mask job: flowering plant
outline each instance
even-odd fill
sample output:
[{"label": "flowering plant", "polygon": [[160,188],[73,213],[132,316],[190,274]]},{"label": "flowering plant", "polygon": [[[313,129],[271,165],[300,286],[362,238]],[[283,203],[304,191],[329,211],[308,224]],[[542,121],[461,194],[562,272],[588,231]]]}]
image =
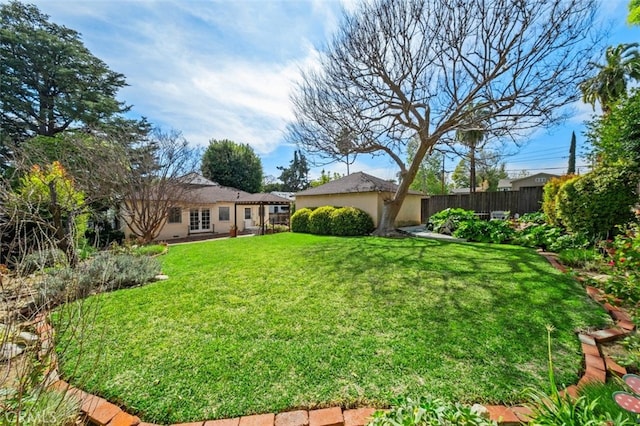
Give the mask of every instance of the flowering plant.
[{"label": "flowering plant", "polygon": [[640,271],[640,227],[636,222],[623,228],[620,228],[622,232],[615,237],[611,245],[613,251],[609,252],[611,257],[612,266],[624,271]]}]

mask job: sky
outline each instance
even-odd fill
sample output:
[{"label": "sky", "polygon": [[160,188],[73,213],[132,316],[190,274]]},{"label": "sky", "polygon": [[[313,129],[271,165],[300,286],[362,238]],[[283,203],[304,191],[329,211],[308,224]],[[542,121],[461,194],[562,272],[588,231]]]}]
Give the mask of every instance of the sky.
[{"label": "sky", "polygon": [[[160,128],[180,130],[191,144],[205,148],[211,139],[227,139],[251,145],[262,161],[264,174],[277,177],[281,172],[276,167],[288,165],[296,148],[285,141],[285,126],[293,118],[290,97],[301,71],[317,63],[319,52],[337,29],[343,9],[352,10],[359,0],[24,0],[34,4],[54,22],[79,31],[88,49],[115,71],[125,75],[128,85],[119,92],[118,98],[131,106],[131,117],[145,117]],[[523,169],[530,174],[541,172],[561,174],[566,171],[571,132],[576,131],[579,154],[585,151],[584,123],[593,113],[591,106],[578,103],[572,106],[572,117],[560,125],[536,132],[521,147],[511,146],[506,150],[510,155],[504,159],[507,171],[515,176]],[[610,45],[640,41],[640,27],[630,27],[625,23],[627,0],[602,0],[599,19],[610,28],[605,44]],[[386,179],[395,179],[398,168],[389,158],[359,156],[349,172],[362,171]],[[346,166],[341,163],[314,166],[309,177],[316,178],[322,170],[346,174]],[[459,159],[447,158],[445,168],[451,172]],[[578,159],[578,172],[587,172],[586,161]]]}]

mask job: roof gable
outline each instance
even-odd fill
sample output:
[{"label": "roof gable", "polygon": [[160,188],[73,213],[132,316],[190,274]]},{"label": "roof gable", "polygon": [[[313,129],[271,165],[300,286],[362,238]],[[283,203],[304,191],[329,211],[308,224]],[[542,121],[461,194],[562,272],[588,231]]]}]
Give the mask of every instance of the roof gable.
[{"label": "roof gable", "polygon": [[[303,196],[340,194],[377,192],[395,192],[399,186],[395,184],[362,172],[357,172],[314,188],[312,188],[296,193],[296,197]],[[419,191],[410,190],[409,193],[412,194],[422,195]]]}]

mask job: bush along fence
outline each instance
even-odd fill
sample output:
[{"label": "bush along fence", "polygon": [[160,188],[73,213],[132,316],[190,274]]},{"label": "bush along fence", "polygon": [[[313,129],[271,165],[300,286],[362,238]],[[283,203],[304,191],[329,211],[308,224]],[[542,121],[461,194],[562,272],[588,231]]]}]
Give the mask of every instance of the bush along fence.
[{"label": "bush along fence", "polygon": [[540,210],[543,198],[543,192],[542,187],[524,187],[517,191],[485,192],[479,192],[471,194],[442,195],[432,196],[422,199],[421,212],[421,222],[426,223],[433,214],[448,208],[461,208],[467,210],[472,210],[476,212],[509,211],[512,215],[517,214],[522,215],[526,213],[532,213]]}]

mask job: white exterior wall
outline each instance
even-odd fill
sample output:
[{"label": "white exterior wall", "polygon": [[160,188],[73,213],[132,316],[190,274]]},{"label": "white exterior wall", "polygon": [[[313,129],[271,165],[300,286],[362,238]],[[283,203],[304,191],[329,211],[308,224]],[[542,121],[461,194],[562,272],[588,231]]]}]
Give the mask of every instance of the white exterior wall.
[{"label": "white exterior wall", "polygon": [[[223,202],[221,203],[201,205],[181,206],[181,223],[171,223],[165,222],[156,240],[161,241],[169,241],[173,239],[182,238],[203,233],[229,233],[231,226],[236,223],[239,231],[243,232],[246,223],[244,217],[245,208],[251,208],[251,226],[256,226],[260,223],[259,214],[259,206],[255,205],[237,205],[237,219],[234,223],[235,215],[234,202]],[[192,209],[201,211],[208,208],[210,212],[210,225],[208,229],[193,231],[190,230],[190,212]],[[219,215],[219,207],[229,207],[229,220],[220,220]],[[123,230],[127,238],[131,236],[131,229],[126,225],[126,221],[123,220]],[[265,205],[265,223],[268,223],[268,209]]]}]

